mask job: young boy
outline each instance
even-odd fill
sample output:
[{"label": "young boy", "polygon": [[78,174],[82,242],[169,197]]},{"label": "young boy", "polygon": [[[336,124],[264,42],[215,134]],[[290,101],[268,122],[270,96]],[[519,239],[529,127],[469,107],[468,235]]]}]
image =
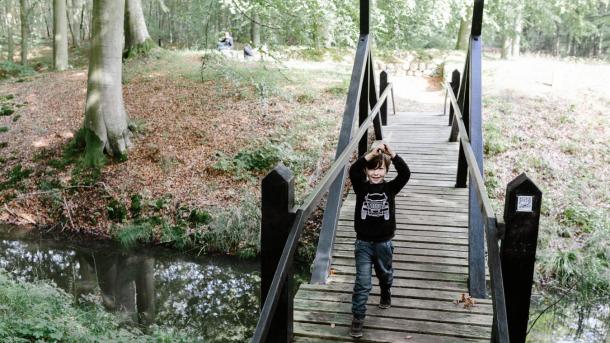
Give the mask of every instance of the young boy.
[{"label": "young boy", "polygon": [[[356,272],[356,278],[352,298],[352,308],[353,318],[350,335],[354,337],[361,337],[366,310],[366,303],[372,287],[371,280],[371,265],[374,266],[381,290],[380,308],[385,309],[391,306],[391,289],[393,278],[392,259],[393,249],[392,240],[396,228],[395,211],[395,196],[406,184],[410,177],[410,170],[402,158],[389,148],[387,144],[381,144],[354,162],[350,168],[349,174],[356,196],[355,218],[354,223],[356,234],[355,250]],[[385,181],[385,175],[393,161],[398,174],[396,178],[390,181]]]}]

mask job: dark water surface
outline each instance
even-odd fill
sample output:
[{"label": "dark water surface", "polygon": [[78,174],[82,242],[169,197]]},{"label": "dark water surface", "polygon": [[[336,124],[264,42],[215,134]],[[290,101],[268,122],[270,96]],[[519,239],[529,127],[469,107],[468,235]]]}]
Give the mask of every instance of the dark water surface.
[{"label": "dark water surface", "polygon": [[571,343],[575,342],[590,343],[610,343],[610,294],[598,296],[588,300],[583,299],[577,294],[560,295],[556,294],[533,295],[530,311],[530,320],[529,327],[532,327],[527,337],[527,342],[556,343]]},{"label": "dark water surface", "polygon": [[260,267],[258,262],[226,257],[191,256],[164,249],[139,248],[131,250],[125,250],[115,244],[104,242],[79,242],[65,239],[59,241],[29,234],[25,235],[14,229],[0,225],[0,267],[16,278],[29,281],[38,280],[51,280],[58,286],[76,297],[102,302],[106,309],[117,312],[128,322],[145,327],[155,324],[195,333],[193,340],[218,341],[239,341],[250,336],[258,318],[260,283]]}]

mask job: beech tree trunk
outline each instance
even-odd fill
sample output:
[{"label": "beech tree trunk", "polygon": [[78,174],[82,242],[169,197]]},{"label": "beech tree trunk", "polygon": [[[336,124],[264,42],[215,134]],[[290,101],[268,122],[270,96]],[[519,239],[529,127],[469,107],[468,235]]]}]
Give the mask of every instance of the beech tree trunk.
[{"label": "beech tree trunk", "polygon": [[14,23],[12,8],[12,1],[8,0],[5,3],[5,21],[7,29],[7,60],[14,63],[14,51],[13,28],[13,21]]},{"label": "beech tree trunk", "polygon": [[254,47],[259,47],[261,43],[260,34],[260,18],[257,11],[253,9],[252,11],[251,30],[251,40]]},{"label": "beech tree trunk", "polygon": [[149,50],[154,47],[154,43],[150,37],[146,24],[141,3],[141,0],[125,0],[125,35],[126,49],[128,55],[140,53],[145,53]]},{"label": "beech tree trunk", "polygon": [[53,26],[54,30],[53,43],[53,51],[54,69],[61,71],[67,69],[68,65],[68,35],[67,22],[68,20],[67,15],[66,0],[54,0],[53,5]]},{"label": "beech tree trunk", "polygon": [[517,11],[514,24],[514,33],[515,35],[512,41],[512,57],[520,57],[520,45],[523,27],[523,4],[518,4],[516,11]]},{"label": "beech tree trunk", "polygon": [[510,36],[509,38],[508,34],[504,34],[502,43],[501,56],[502,59],[506,59],[510,57],[511,55],[511,48],[512,46]]},{"label": "beech tree trunk", "polygon": [[125,156],[127,149],[130,145],[130,132],[128,128],[128,118],[124,106],[122,91],[122,55],[125,0],[93,0],[92,38],[88,76],[87,95],[84,125],[86,141],[86,153],[91,160],[98,161],[104,151],[111,155]]},{"label": "beech tree trunk", "polygon": [[[80,14],[79,12],[82,6],[81,4],[82,0],[71,0],[69,13],[68,17],[68,21],[70,32],[72,39],[72,45],[77,48],[80,47],[80,29],[79,22]],[[76,31],[78,27],[79,31]]]},{"label": "beech tree trunk", "polygon": [[460,21],[459,31],[458,34],[457,41],[455,46],[455,50],[465,50],[468,48],[469,26],[469,21],[467,17],[463,17]]},{"label": "beech tree trunk", "polygon": [[26,0],[20,0],[20,4],[21,38],[21,65],[27,65],[28,47],[28,20],[27,11],[28,11],[27,7]]}]

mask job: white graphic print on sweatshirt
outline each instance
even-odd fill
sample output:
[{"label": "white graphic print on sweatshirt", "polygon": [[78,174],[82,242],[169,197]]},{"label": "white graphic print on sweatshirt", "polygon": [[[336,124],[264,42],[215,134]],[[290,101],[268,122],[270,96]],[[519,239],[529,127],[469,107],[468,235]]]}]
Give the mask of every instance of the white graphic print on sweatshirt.
[{"label": "white graphic print on sweatshirt", "polygon": [[390,214],[389,204],[388,200],[388,196],[384,193],[367,193],[364,199],[361,210],[361,219],[365,220],[367,216],[374,217],[379,217],[383,216],[385,220],[389,220]]}]

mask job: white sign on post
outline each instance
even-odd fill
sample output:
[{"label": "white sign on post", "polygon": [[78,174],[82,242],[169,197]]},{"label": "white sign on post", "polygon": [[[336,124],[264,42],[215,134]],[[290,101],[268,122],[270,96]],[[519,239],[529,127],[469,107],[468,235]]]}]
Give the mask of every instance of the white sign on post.
[{"label": "white sign on post", "polygon": [[533,204],[533,196],[517,196],[517,207],[516,211],[519,212],[532,212]]}]

